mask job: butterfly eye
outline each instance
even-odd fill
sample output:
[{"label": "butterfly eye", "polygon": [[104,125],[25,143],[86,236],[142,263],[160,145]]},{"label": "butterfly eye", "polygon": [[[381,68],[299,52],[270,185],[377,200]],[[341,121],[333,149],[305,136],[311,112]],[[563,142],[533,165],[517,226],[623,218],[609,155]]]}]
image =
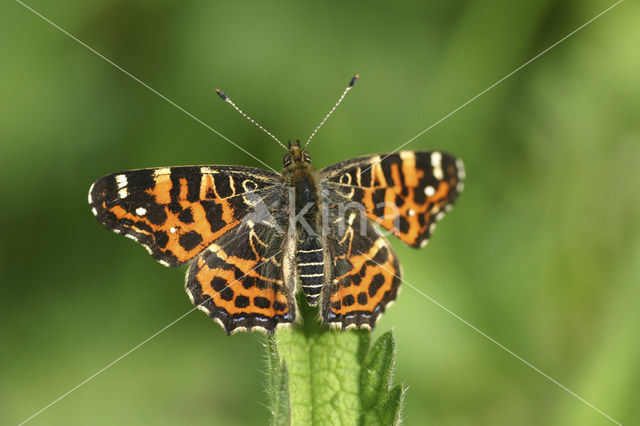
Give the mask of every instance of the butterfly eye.
[{"label": "butterfly eye", "polygon": [[290,165],[292,161],[291,158],[292,157],[288,154],[285,154],[283,158],[283,163],[284,167],[286,167]]},{"label": "butterfly eye", "polygon": [[303,154],[303,160],[310,163],[311,161],[311,157],[309,153],[305,152]]}]

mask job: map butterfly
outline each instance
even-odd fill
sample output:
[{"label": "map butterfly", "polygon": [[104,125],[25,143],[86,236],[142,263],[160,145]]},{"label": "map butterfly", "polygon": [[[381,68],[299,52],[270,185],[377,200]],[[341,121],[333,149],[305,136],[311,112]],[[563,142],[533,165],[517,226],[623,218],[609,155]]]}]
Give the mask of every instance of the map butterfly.
[{"label": "map butterfly", "polygon": [[[104,227],[139,242],[162,265],[173,267],[189,263],[185,287],[192,302],[222,326],[228,335],[241,330],[272,332],[278,327],[292,324],[297,318],[296,293],[302,291],[309,306],[318,306],[322,322],[338,329],[373,328],[383,312],[396,298],[400,285],[401,267],[391,246],[375,224],[389,231],[411,247],[423,247],[433,232],[435,225],[453,205],[463,188],[464,170],[461,160],[440,151],[406,151],[355,158],[318,170],[312,166],[310,154],[297,142],[287,147],[282,174],[250,167],[209,165],[140,169],[109,174],[94,183],[89,190],[90,209]],[[338,102],[316,130],[323,124],[355,82],[354,77]],[[237,108],[220,90],[221,97]]]}]

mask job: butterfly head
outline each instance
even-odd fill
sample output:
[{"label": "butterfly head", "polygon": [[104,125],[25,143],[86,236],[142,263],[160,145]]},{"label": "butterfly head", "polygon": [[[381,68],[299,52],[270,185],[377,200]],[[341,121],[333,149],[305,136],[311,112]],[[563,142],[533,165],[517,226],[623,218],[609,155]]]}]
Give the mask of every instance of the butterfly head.
[{"label": "butterfly head", "polygon": [[284,167],[288,167],[295,163],[311,163],[311,157],[309,153],[305,151],[300,145],[300,140],[295,140],[297,141],[293,144],[289,141],[288,153],[283,157],[283,163]]}]

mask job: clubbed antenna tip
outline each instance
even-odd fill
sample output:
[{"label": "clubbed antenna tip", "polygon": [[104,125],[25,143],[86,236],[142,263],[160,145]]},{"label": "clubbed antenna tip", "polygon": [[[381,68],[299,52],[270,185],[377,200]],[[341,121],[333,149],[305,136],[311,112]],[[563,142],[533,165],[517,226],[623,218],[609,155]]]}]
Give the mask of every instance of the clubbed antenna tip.
[{"label": "clubbed antenna tip", "polygon": [[216,88],[215,90],[218,95],[224,100],[226,101],[228,99],[225,93],[221,90]]}]

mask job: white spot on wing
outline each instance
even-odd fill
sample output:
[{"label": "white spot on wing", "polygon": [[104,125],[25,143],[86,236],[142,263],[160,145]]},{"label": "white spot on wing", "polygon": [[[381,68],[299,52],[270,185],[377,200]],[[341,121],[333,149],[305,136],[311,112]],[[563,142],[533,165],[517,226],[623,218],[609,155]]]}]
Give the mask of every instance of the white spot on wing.
[{"label": "white spot on wing", "polygon": [[138,207],[136,210],[136,214],[140,216],[144,216],[147,212],[147,210],[143,207]]},{"label": "white spot on wing", "polygon": [[158,168],[154,170],[154,176],[167,175],[171,173],[170,168],[166,167],[162,167],[164,168]]},{"label": "white spot on wing", "polygon": [[169,263],[163,260],[158,260],[158,262],[162,265],[166,267],[169,267],[170,266]]},{"label": "white spot on wing", "polygon": [[466,176],[466,174],[463,162],[459,159],[456,159],[456,166],[458,170],[458,176],[460,180],[464,180]]},{"label": "white spot on wing", "polygon": [[98,213],[95,207],[92,207],[91,210],[94,216],[97,216],[97,212]]},{"label": "white spot on wing", "polygon": [[431,153],[431,163],[433,170],[433,174],[436,179],[441,180],[443,179],[444,175],[441,164],[442,158],[441,152],[435,151]]},{"label": "white spot on wing", "polygon": [[426,196],[427,195],[429,197],[433,196],[435,194],[435,190],[434,187],[430,186],[426,186],[424,190]]},{"label": "white spot on wing", "polygon": [[169,230],[169,232],[173,234],[174,233],[176,232],[176,228],[175,227],[171,227]]},{"label": "white spot on wing", "polygon": [[415,215],[415,211],[413,209],[409,209],[408,211],[408,215],[410,216],[414,216]]},{"label": "white spot on wing", "polygon": [[436,179],[441,180],[445,177],[444,176],[443,171],[441,167],[438,167],[433,169],[433,174]]},{"label": "white spot on wing", "polygon": [[115,178],[118,188],[124,188],[126,187],[128,183],[126,175],[122,174],[118,175]]},{"label": "white spot on wing", "polygon": [[442,157],[441,153],[437,151],[435,151],[431,153],[431,163],[432,167],[436,168],[437,167],[441,167],[441,163]]},{"label": "white spot on wing", "polygon": [[122,199],[126,198],[128,196],[128,192],[126,188],[123,188],[118,191],[119,198]]}]

